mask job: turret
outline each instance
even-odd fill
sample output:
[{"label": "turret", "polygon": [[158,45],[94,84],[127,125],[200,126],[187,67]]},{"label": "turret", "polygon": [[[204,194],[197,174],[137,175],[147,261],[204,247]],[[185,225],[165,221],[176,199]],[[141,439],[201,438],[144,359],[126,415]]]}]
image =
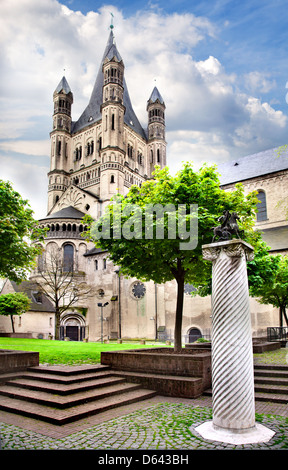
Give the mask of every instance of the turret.
[{"label": "turret", "polygon": [[57,129],[63,131],[71,132],[71,109],[73,102],[73,95],[66,79],[64,75],[56,88],[53,95],[54,106],[53,123],[53,131]]},{"label": "turret", "polygon": [[151,95],[147,103],[148,121],[148,161],[150,165],[150,177],[156,164],[162,167],[166,166],[166,152],[165,129],[165,104],[163,99],[156,86],[154,88]]},{"label": "turret", "polygon": [[71,137],[71,109],[73,101],[73,95],[65,77],[63,76],[53,94],[54,109],[53,120],[53,129],[50,134],[51,138],[51,158],[50,171],[48,174],[49,179],[48,194],[48,213],[67,188],[69,181],[68,174],[69,168],[69,158],[68,160]]}]

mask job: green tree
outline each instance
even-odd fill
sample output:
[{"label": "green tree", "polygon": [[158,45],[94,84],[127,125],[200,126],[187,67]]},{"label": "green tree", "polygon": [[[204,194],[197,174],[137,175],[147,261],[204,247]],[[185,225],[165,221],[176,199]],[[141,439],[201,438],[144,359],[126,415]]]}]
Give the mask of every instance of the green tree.
[{"label": "green tree", "polygon": [[286,310],[287,305],[288,307],[288,257],[281,255],[266,255],[257,258],[252,262],[250,263],[248,268],[250,285],[250,294],[254,297],[262,304],[270,304],[279,309],[279,326],[283,327],[283,317],[288,327],[288,320]]},{"label": "green tree", "polygon": [[23,293],[9,293],[0,295],[0,315],[10,316],[11,318],[12,329],[13,333],[15,332],[14,327],[13,315],[20,315],[24,313],[29,310],[30,302],[29,298]]},{"label": "green tree", "polygon": [[[260,236],[251,229],[254,223],[257,200],[255,192],[245,197],[243,187],[240,183],[234,191],[225,191],[220,188],[220,181],[215,167],[203,166],[198,172],[194,171],[191,164],[185,164],[182,170],[175,176],[170,176],[168,168],[161,169],[156,168],[153,179],[142,184],[141,188],[133,185],[126,197],[119,195],[108,205],[104,214],[96,224],[89,216],[84,220],[90,226],[86,236],[95,241],[96,245],[109,251],[110,258],[116,265],[121,266],[121,271],[124,275],[145,281],[152,280],[158,284],[175,279],[177,283],[177,295],[174,337],[174,351],[182,350],[182,318],[184,295],[184,284],[189,283],[199,289],[209,285],[211,278],[211,264],[204,260],[202,254],[202,244],[211,243],[213,233],[212,228],[219,224],[217,220],[224,210],[236,211],[241,219],[240,228],[245,231],[245,240],[255,245]],[[171,224],[169,228],[169,210],[161,220],[154,215],[147,228],[147,219],[143,215],[149,205],[154,207],[158,205],[172,209],[184,205],[186,215],[184,219],[187,233],[191,233],[191,228],[195,227],[196,217],[198,225],[197,241],[191,234],[193,249],[190,248],[191,240],[183,232],[183,216],[181,225],[178,211],[175,216],[177,220],[175,237],[171,239]],[[164,237],[158,240],[155,234],[160,228],[164,226]],[[197,205],[199,210],[190,212],[191,205]],[[153,238],[147,238],[147,231],[150,235],[153,230]]]},{"label": "green tree", "polygon": [[14,191],[10,183],[0,180],[0,244],[1,248],[0,261],[0,277],[7,278],[19,282],[27,277],[27,274],[35,264],[35,257],[39,254],[41,249],[38,245],[31,243],[33,240],[40,239],[44,232],[37,227],[37,223],[33,216],[33,212],[30,208],[27,200],[24,200],[18,192]]}]

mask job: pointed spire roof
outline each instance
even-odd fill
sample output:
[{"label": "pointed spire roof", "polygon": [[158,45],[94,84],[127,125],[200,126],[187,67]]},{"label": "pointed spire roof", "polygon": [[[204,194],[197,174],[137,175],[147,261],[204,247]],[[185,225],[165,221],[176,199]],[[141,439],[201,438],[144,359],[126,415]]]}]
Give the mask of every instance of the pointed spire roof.
[{"label": "pointed spire roof", "polygon": [[111,60],[115,57],[118,62],[121,62],[122,60],[121,56],[116,46],[115,39],[112,29],[111,30],[106,48],[104,54],[102,62],[102,64],[107,57],[110,61]]},{"label": "pointed spire roof", "polygon": [[148,103],[155,103],[158,99],[161,104],[164,104],[164,101],[159,91],[156,86],[155,86],[150,97],[148,101]]},{"label": "pointed spire roof", "polygon": [[[113,32],[111,27],[110,34],[108,40],[100,66],[88,106],[86,108],[78,120],[73,123],[72,134],[84,128],[92,123],[96,122],[102,118],[101,108],[103,97],[103,88],[104,80],[102,67],[105,59],[112,60],[114,56],[119,62],[123,60],[122,59],[117,48]],[[124,122],[144,138],[147,139],[146,134],[139,121],[133,109],[128,91],[126,82],[124,77],[123,84],[124,90],[123,103],[126,109],[125,111]]]},{"label": "pointed spire roof", "polygon": [[55,93],[59,93],[64,92],[66,94],[72,93],[72,92],[68,83],[65,77],[66,76],[63,76],[58,85],[56,89],[55,88]]}]

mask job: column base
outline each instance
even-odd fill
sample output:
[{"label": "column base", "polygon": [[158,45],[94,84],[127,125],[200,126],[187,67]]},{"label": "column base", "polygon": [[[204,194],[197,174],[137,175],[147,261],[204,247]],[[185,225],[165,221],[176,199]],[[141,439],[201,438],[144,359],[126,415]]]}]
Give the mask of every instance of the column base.
[{"label": "column base", "polygon": [[226,429],[215,426],[212,421],[208,421],[190,431],[196,430],[204,439],[239,445],[267,442],[272,438],[275,432],[271,430],[260,424],[256,423],[254,427],[244,430],[239,431],[239,430]]}]

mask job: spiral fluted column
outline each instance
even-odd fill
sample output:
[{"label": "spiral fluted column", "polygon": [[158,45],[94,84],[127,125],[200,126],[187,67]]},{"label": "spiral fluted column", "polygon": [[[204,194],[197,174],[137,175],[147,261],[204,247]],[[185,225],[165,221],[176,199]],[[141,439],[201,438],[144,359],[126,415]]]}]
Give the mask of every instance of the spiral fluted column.
[{"label": "spiral fluted column", "polygon": [[254,386],[252,338],[246,260],[246,256],[252,257],[253,249],[250,245],[238,240],[232,240],[228,242],[218,243],[216,247],[203,246],[203,258],[213,261],[212,274],[212,376],[213,398],[213,421],[214,425],[225,428],[238,430],[252,428],[255,424]]},{"label": "spiral fluted column", "polygon": [[253,362],[252,335],[246,260],[253,260],[254,252],[253,247],[242,240],[236,239],[202,246],[203,258],[212,261],[212,376],[213,402],[213,421],[200,426],[199,431],[205,437],[226,442],[257,442],[270,439],[272,435],[270,431],[255,425],[254,373]]}]

